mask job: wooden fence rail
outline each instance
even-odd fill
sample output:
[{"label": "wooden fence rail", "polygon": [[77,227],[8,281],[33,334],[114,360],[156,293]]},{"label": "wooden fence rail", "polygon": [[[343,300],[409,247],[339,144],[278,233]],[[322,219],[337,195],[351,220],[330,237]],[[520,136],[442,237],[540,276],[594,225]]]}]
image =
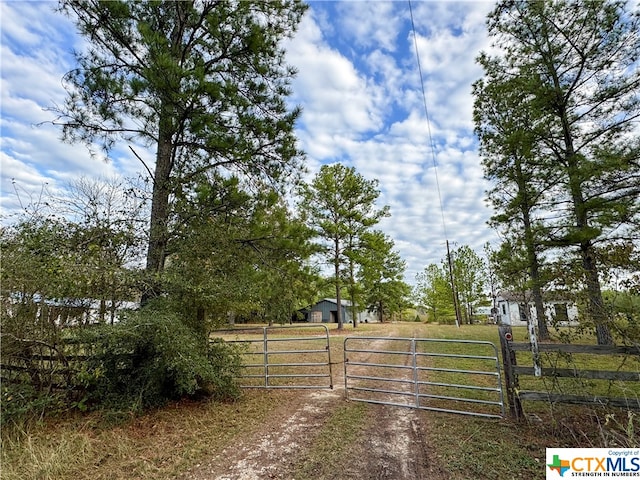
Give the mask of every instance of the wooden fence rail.
[{"label": "wooden fence rail", "polygon": [[[513,334],[510,326],[499,326],[507,399],[511,416],[515,418],[523,418],[522,401],[545,401],[551,403],[559,403],[597,405],[602,405],[635,409],[640,409],[640,399],[637,394],[629,398],[617,398],[601,395],[575,394],[520,390],[519,376],[535,376],[535,366],[521,366],[517,364],[516,352],[531,352],[531,343],[513,343]],[[541,370],[542,377],[553,378],[571,378],[585,380],[601,380],[631,382],[640,382],[640,371],[635,371],[544,367]],[[636,361],[640,360],[640,346],[616,346],[561,344],[550,344],[538,343],[538,352],[545,352],[563,354],[615,355],[634,356]]]},{"label": "wooden fence rail", "polygon": [[50,393],[56,391],[73,393],[83,388],[77,384],[76,377],[83,368],[89,358],[85,353],[91,346],[82,342],[59,339],[49,342],[33,339],[23,339],[10,334],[0,335],[3,343],[3,351],[0,360],[0,382],[6,387],[20,385],[31,387],[37,391]]}]

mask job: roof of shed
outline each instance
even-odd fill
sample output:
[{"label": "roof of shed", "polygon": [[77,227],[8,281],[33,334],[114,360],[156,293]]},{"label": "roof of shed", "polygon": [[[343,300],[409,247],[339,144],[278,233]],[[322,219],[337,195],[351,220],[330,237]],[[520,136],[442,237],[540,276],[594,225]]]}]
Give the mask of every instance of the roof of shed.
[{"label": "roof of shed", "polygon": [[[317,304],[323,301],[326,301],[337,305],[337,299],[335,298],[324,298],[315,303]],[[341,305],[344,306],[351,306],[351,302],[349,300],[341,299]]]}]

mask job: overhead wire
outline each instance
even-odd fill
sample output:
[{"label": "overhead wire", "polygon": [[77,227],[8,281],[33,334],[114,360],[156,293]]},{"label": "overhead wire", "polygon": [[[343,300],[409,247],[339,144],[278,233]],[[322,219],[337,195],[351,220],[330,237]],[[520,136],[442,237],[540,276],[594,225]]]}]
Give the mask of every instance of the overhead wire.
[{"label": "overhead wire", "polygon": [[407,0],[409,7],[410,17],[419,76],[427,127],[428,139],[431,152],[433,166],[441,216],[443,231],[445,239],[447,254],[447,259],[453,294],[453,299],[456,318],[456,324],[459,328],[461,318],[457,292],[453,270],[452,261],[446,224],[437,166],[436,151],[431,130],[431,124],[427,102],[424,78],[421,65],[416,31],[412,5],[411,0]]},{"label": "overhead wire", "polygon": [[432,161],[434,169],[437,191],[439,202],[442,223],[445,239],[448,239],[441,192],[439,181],[436,157],[434,140],[431,132],[430,117],[426,97],[425,83],[421,66],[420,58],[417,40],[417,35],[415,25],[411,0],[408,0],[413,38],[419,76],[424,109],[426,120],[429,145],[431,150]]}]

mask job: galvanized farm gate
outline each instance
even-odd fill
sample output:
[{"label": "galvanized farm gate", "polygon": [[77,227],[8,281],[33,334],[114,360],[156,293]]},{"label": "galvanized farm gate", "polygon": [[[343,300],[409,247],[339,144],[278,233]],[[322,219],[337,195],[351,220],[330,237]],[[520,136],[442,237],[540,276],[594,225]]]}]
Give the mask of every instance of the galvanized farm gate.
[{"label": "galvanized farm gate", "polygon": [[326,325],[306,325],[254,327],[217,330],[213,333],[213,337],[217,337],[240,348],[243,355],[243,372],[239,379],[242,387],[266,388],[312,389],[333,388],[331,360],[329,344],[329,332]]},{"label": "galvanized farm gate", "polygon": [[347,337],[344,342],[344,368],[346,397],[351,400],[388,405],[402,406],[435,411],[499,418],[504,417],[504,403],[498,351],[493,343],[480,341],[386,337]]}]

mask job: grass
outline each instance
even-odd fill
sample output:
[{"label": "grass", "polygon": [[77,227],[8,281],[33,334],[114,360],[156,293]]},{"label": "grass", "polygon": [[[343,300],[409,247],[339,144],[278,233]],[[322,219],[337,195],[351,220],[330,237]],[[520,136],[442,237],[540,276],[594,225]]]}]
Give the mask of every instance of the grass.
[{"label": "grass", "polygon": [[[111,479],[168,479],[186,471],[251,433],[263,423],[278,405],[295,402],[299,391],[263,390],[246,390],[241,400],[232,403],[181,401],[137,417],[129,416],[125,413],[80,413],[38,420],[20,429],[3,428],[1,458],[3,480]],[[449,478],[544,478],[545,447],[636,447],[640,444],[638,415],[631,412],[528,402],[524,404],[526,420],[519,422],[487,419],[421,411],[422,424],[428,426],[426,444],[433,450],[433,461],[443,464]],[[323,478],[336,464],[341,452],[354,442],[358,442],[373,410],[366,403],[345,402],[337,405],[318,433],[312,449],[301,453],[297,461],[296,478]],[[392,328],[394,336],[483,340],[499,344],[497,327],[477,325],[457,327],[412,323],[391,324],[363,324],[354,329],[349,325],[340,333],[332,326],[329,337],[334,373],[342,367],[344,340],[346,336],[385,336]],[[588,360],[590,366],[614,370],[619,366],[620,359],[599,357]],[[524,341],[527,335],[524,329],[514,329],[515,341]],[[636,363],[628,363],[624,368],[637,370]],[[523,354],[521,363],[528,359]]]},{"label": "grass", "polygon": [[26,429],[10,432],[4,431],[2,442],[2,480],[111,479],[154,479],[171,478],[202,460],[214,452],[219,451],[263,422],[275,406],[292,398],[292,391],[247,391],[242,400],[232,403],[181,401],[138,417],[115,421],[106,414],[95,413],[50,419],[31,425]]},{"label": "grass", "polygon": [[446,466],[448,478],[459,480],[473,479],[509,479],[514,478],[537,479],[545,478],[545,447],[553,445],[555,441],[553,437],[540,432],[536,426],[525,424],[516,425],[510,422],[475,418],[470,418],[463,421],[457,416],[445,414],[422,414],[428,427],[429,442],[436,454],[439,463]]},{"label": "grass", "polygon": [[[540,402],[524,402],[525,420],[518,423],[509,419],[497,421],[471,417],[461,421],[459,416],[421,412],[429,429],[429,436],[441,462],[447,466],[449,478],[456,479],[530,478],[535,479],[545,478],[545,448],[553,447],[638,447],[640,440],[636,433],[640,425],[637,414],[627,411],[585,406],[551,405]],[[610,394],[621,391],[632,396],[637,396],[640,383],[538,378],[520,376],[520,389],[549,391],[553,389],[576,393]],[[560,368],[579,368],[638,371],[636,359],[623,361],[619,356],[572,355],[568,356],[544,354],[545,366],[554,364]],[[499,349],[498,328],[491,326],[463,326],[459,329],[454,327],[426,326],[425,337],[471,339],[493,342]],[[526,328],[514,328],[514,342],[528,342]],[[531,365],[531,353],[519,352],[517,357],[519,365]],[[581,338],[578,343],[595,343],[594,338]]]}]

